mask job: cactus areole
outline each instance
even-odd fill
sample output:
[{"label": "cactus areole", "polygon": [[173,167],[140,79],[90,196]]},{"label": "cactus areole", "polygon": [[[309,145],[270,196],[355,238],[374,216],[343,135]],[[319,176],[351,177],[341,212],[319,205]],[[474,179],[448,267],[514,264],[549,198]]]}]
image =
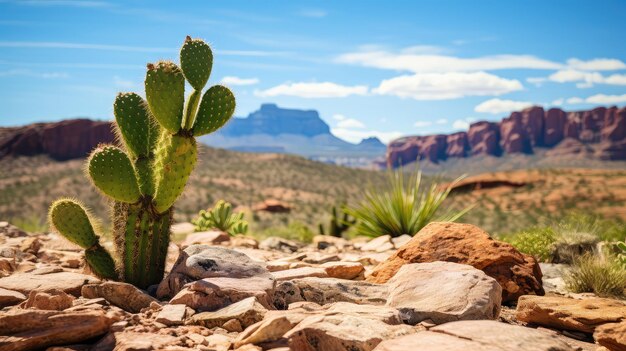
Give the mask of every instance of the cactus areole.
[{"label": "cactus areole", "polygon": [[[86,170],[95,187],[111,200],[112,226],[116,259],[100,244],[97,224],[84,206],[72,199],[60,199],[53,203],[49,211],[49,220],[52,227],[68,239],[85,249],[85,259],[95,274],[103,278],[121,280],[144,289],[162,280],[169,241],[174,203],[181,194],[197,160],[197,146],[195,138],[215,131],[224,125],[233,115],[235,108],[235,97],[228,88],[218,85],[212,86],[202,93],[211,73],[213,58],[212,50],[204,41],[187,37],[180,51],[180,67],[169,60],[148,64],[145,82],[146,101],[136,93],[119,93],[114,102],[115,128],[121,145],[100,145],[89,155]],[[185,80],[194,89],[185,102]]]}]

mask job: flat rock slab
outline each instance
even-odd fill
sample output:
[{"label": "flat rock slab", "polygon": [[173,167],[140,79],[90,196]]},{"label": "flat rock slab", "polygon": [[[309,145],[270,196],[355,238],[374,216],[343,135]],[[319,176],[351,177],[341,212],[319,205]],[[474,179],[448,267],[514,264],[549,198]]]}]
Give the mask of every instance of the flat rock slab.
[{"label": "flat rock slab", "polygon": [[221,309],[213,312],[204,312],[196,314],[190,319],[190,324],[194,324],[201,325],[208,328],[219,327],[223,326],[228,321],[234,319],[238,320],[242,327],[246,328],[249,326],[262,320],[267,311],[268,310],[255,300],[257,298],[250,297]]},{"label": "flat rock slab", "polygon": [[[137,351],[162,350],[167,348],[168,346],[173,347],[179,346],[181,342],[179,338],[169,335],[164,334],[144,333],[125,331],[108,334],[89,349],[91,351],[108,351],[112,350],[127,351]],[[182,348],[175,348],[175,350],[187,350],[186,348]]]},{"label": "flat rock slab", "polygon": [[92,276],[71,272],[55,272],[46,274],[18,273],[12,275],[4,278],[0,278],[0,288],[16,291],[20,292],[24,294],[28,294],[32,291],[45,291],[54,289],[58,289],[75,296],[80,296],[82,286],[88,284],[99,284],[100,280]]},{"label": "flat rock slab", "polygon": [[26,299],[26,297],[23,293],[16,291],[0,288],[0,308],[1,308],[18,304]]},{"label": "flat rock slab", "polygon": [[188,235],[185,239],[181,244],[181,246],[185,247],[196,244],[201,244],[214,245],[231,241],[230,240],[230,236],[226,233],[218,230],[211,230],[213,231],[196,232]]},{"label": "flat rock slab", "polygon": [[501,301],[501,288],[495,279],[488,276],[483,272],[470,266],[447,262],[431,262],[431,263],[404,264],[394,277],[387,282],[389,292],[386,305],[399,309],[406,323],[414,325],[422,321],[429,319],[438,324],[460,320],[495,319],[499,316]]},{"label": "flat rock slab", "polygon": [[325,270],[329,277],[334,278],[345,279],[350,280],[355,278],[359,276],[364,270],[363,265],[359,262],[328,262],[321,265],[321,267]]},{"label": "flat rock slab", "polygon": [[563,297],[553,297],[523,296],[519,299],[516,311],[516,318],[521,321],[538,325],[560,329],[571,330],[587,333],[593,333],[595,328],[603,324],[619,322],[626,319],[626,303],[617,300],[600,298],[587,298],[581,300]]},{"label": "flat rock slab", "polygon": [[302,268],[297,268],[278,271],[270,273],[274,276],[276,281],[283,281],[296,279],[310,277],[322,277],[320,278],[329,277],[325,269],[316,267],[300,267]]},{"label": "flat rock slab", "polygon": [[402,246],[388,259],[377,266],[367,280],[376,283],[384,283],[393,277],[404,264],[444,261],[470,265],[481,270],[496,280],[502,288],[502,303],[514,302],[522,295],[534,294],[543,296],[544,292],[541,282],[542,275],[539,265],[532,256],[521,253],[510,244],[494,240],[483,230],[470,224],[443,222],[431,222],[416,234],[412,239]]},{"label": "flat rock slab", "polygon": [[97,285],[92,285],[92,284],[83,286],[81,293],[83,297],[92,299],[95,298],[103,298],[112,304],[117,306],[128,312],[135,313],[139,312],[144,308],[149,307],[152,302],[158,301],[145,292],[130,284],[119,282],[108,281]]},{"label": "flat rock slab", "polygon": [[183,304],[170,304],[164,306],[158,314],[155,321],[169,326],[176,325],[180,325],[184,324],[187,306]]},{"label": "flat rock slab", "polygon": [[16,309],[4,314],[0,315],[0,329],[3,334],[0,338],[0,351],[37,350],[56,345],[64,345],[78,343],[105,334],[113,322],[100,310],[74,312],[38,310],[31,309],[27,310]]},{"label": "flat rock slab", "polygon": [[536,351],[575,351],[569,345],[557,338],[557,336],[533,329],[494,321],[458,321],[440,325],[427,331],[422,331],[395,339],[383,341],[376,347],[374,351],[412,351],[416,350],[441,351],[457,351],[461,350],[482,351],[509,351],[513,350]]},{"label": "flat rock slab", "polygon": [[596,342],[612,351],[626,351],[626,320],[619,323],[610,323],[604,324],[596,328],[593,336]]},{"label": "flat rock slab", "polygon": [[182,289],[185,284],[201,279],[222,277],[227,278],[247,278],[257,276],[264,276],[268,279],[272,279],[271,275],[262,263],[253,260],[244,253],[226,248],[203,245],[191,245],[181,252],[171,271],[158,287],[157,294],[158,298],[172,297],[178,293]]}]

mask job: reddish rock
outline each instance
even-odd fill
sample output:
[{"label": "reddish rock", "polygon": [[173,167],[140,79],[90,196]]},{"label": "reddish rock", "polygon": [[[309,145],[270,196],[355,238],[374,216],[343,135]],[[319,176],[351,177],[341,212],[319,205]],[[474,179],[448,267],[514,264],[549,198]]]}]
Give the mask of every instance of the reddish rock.
[{"label": "reddish rock", "polygon": [[291,207],[289,204],[273,199],[268,199],[252,207],[252,211],[261,211],[273,213],[288,213],[291,211]]},{"label": "reddish rock", "polygon": [[595,154],[597,158],[605,160],[626,160],[626,139],[621,141],[605,141],[600,143],[596,149]]},{"label": "reddish rock", "polygon": [[434,135],[430,136],[424,137],[419,155],[421,159],[426,159],[436,164],[439,160],[445,160],[446,158],[447,143],[446,140],[447,139],[446,135]]},{"label": "reddish rock", "polygon": [[0,128],[0,158],[8,155],[17,156],[30,156],[40,154],[46,154],[55,159],[62,160],[85,157],[95,147],[101,143],[111,143],[115,139],[111,123],[107,122],[94,121],[86,119],[72,119],[53,123],[39,123],[17,128]]},{"label": "reddish rock", "polygon": [[509,153],[525,153],[530,154],[532,151],[531,141],[526,129],[526,127],[523,122],[523,117],[521,113],[517,112],[513,112],[508,119],[503,119],[500,125],[500,133],[501,137],[500,144],[504,152]]},{"label": "reddish rock", "polygon": [[503,302],[514,302],[522,295],[532,294],[543,295],[544,292],[541,281],[542,274],[538,264],[531,256],[520,253],[512,245],[492,239],[489,234],[474,225],[444,222],[433,222],[425,227],[388,259],[376,267],[366,281],[376,283],[384,283],[394,276],[402,265],[410,263],[445,261],[471,265],[492,277],[501,285]]},{"label": "reddish rock", "polygon": [[498,156],[500,153],[499,141],[500,137],[498,124],[492,122],[482,121],[471,124],[468,133],[468,141],[473,155],[489,155]]},{"label": "reddish rock", "polygon": [[626,139],[626,107],[622,108],[618,110],[616,107],[611,107],[613,108],[607,109],[605,114],[604,119],[603,127],[601,131],[601,140],[606,141],[621,141]]},{"label": "reddish rock", "polygon": [[545,125],[544,108],[537,106],[532,107],[528,108],[521,111],[522,119],[522,123],[529,138],[531,146],[542,146],[544,141],[543,137],[544,135],[544,123]]},{"label": "reddish rock", "polygon": [[446,152],[446,157],[457,157],[459,158],[466,157],[469,149],[468,134],[465,132],[459,132],[447,136],[446,141],[447,145]]},{"label": "reddish rock", "polygon": [[387,162],[388,167],[397,167],[414,161],[418,159],[419,150],[418,137],[408,137],[399,139],[393,141],[388,145],[386,154]]},{"label": "reddish rock", "polygon": [[543,143],[545,146],[550,147],[555,146],[563,140],[565,131],[566,115],[564,111],[560,109],[554,108],[549,110],[548,110],[545,116],[544,128]]}]

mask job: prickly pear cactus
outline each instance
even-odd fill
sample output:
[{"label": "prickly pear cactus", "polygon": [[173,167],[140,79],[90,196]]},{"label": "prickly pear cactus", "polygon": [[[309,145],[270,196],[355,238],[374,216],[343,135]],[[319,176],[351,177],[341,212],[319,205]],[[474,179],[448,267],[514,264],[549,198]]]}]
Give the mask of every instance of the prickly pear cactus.
[{"label": "prickly pear cactus", "polygon": [[320,235],[330,235],[336,237],[342,237],[343,233],[352,227],[356,223],[356,219],[350,216],[349,214],[342,210],[343,218],[340,218],[338,215],[337,207],[333,205],[332,209],[331,218],[328,227],[328,231],[324,230],[324,225],[320,223],[319,226],[319,231]]},{"label": "prickly pear cactus", "polygon": [[[87,162],[86,171],[94,186],[107,197],[111,199],[114,243],[116,247],[116,260],[101,246],[97,233],[98,228],[88,211],[76,200],[62,199],[54,202],[49,211],[49,220],[53,228],[71,241],[84,248],[86,261],[95,273],[104,278],[121,280],[143,288],[160,282],[163,275],[167,250],[170,240],[170,226],[172,221],[173,205],[182,192],[197,160],[197,147],[195,137],[210,133],[222,127],[233,115],[235,108],[235,97],[227,87],[216,85],[201,93],[210,76],[213,60],[212,50],[204,41],[187,37],[180,51],[180,67],[173,62],[163,61],[148,65],[145,82],[146,101],[136,93],[121,93],[117,95],[114,105],[116,131],[122,146],[100,145],[91,154]],[[185,103],[185,80],[191,85],[193,90]]]}]

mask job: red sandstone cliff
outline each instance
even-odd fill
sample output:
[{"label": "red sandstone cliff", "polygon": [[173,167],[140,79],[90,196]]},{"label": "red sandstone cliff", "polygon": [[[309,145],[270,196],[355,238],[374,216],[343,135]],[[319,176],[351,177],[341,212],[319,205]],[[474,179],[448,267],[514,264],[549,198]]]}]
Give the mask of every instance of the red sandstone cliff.
[{"label": "red sandstone cliff", "polygon": [[541,107],[533,107],[514,113],[498,122],[490,122],[484,121],[473,123],[467,132],[460,132],[449,135],[409,136],[392,141],[387,148],[387,164],[394,167],[418,160],[428,160],[435,163],[448,158],[482,155],[500,156],[504,154],[518,153],[533,154],[536,148],[553,148],[559,145],[557,154],[564,155],[591,151],[593,157],[608,160],[626,160],[626,107],[619,109],[615,107],[606,108],[600,107],[587,111],[566,112],[555,108],[546,111]]},{"label": "red sandstone cliff", "polygon": [[0,128],[0,158],[8,155],[12,156],[46,154],[55,159],[62,160],[85,157],[100,143],[110,143],[114,141],[111,122],[102,122],[85,119],[72,119],[53,123],[37,123],[21,127],[9,128]]}]

